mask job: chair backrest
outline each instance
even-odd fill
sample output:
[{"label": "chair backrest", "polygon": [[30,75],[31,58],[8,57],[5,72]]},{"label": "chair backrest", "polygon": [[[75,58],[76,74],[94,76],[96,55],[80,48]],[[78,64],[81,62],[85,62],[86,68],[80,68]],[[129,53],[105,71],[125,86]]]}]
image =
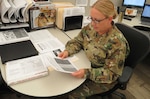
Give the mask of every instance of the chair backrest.
[{"label": "chair backrest", "polygon": [[149,34],[145,34],[145,33],[134,28],[129,26],[122,23],[117,23],[115,24],[117,27],[123,34],[127,40],[129,44],[130,48],[130,53],[125,62],[125,66],[131,66],[133,68],[143,59],[144,59],[147,54],[149,53],[150,49],[150,39]]}]

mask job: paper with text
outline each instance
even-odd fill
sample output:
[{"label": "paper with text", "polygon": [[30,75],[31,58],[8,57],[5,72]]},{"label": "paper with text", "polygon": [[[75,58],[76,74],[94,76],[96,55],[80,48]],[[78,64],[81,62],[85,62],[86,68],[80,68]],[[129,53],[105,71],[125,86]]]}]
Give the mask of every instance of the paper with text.
[{"label": "paper with text", "polygon": [[40,53],[44,53],[54,50],[61,48],[61,49],[65,47],[65,45],[61,42],[48,31],[49,30],[43,29],[45,30],[40,30],[34,31],[29,33],[29,36],[35,47],[39,52]]},{"label": "paper with text", "polygon": [[44,40],[40,42],[34,43],[35,46],[37,50],[41,53],[43,53],[47,52],[60,48],[64,48],[64,45],[56,38],[52,38],[54,39]]},{"label": "paper with text", "polygon": [[21,28],[19,29],[15,29],[3,31],[0,31],[0,45],[14,43],[14,42],[18,42],[22,41],[29,40],[29,38],[28,34],[25,29]]},{"label": "paper with text", "polygon": [[47,54],[43,54],[41,55],[44,65],[49,67],[49,66],[53,68],[57,71],[68,73],[72,73],[78,70],[77,68],[73,63],[72,61],[71,63],[71,58],[62,59],[57,57],[52,57],[52,54],[50,53],[45,53]]},{"label": "paper with text", "polygon": [[88,4],[88,0],[76,0],[76,6],[87,6]]},{"label": "paper with text", "polygon": [[8,85],[15,84],[30,80],[41,77],[48,75],[48,71],[47,67],[45,67],[40,57],[41,56],[32,56],[34,57],[25,58],[13,61],[7,62],[6,65],[5,70],[6,68],[6,80]]}]

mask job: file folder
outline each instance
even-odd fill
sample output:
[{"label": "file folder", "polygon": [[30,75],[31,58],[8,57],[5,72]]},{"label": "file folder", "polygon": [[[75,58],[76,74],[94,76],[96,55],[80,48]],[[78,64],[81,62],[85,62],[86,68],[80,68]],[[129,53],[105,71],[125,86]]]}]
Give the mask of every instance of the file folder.
[{"label": "file folder", "polygon": [[0,53],[2,64],[6,63],[6,62],[14,60],[28,57],[36,55],[38,55],[38,52],[30,40],[25,40],[27,41],[24,41],[13,43],[2,45],[0,45]]}]

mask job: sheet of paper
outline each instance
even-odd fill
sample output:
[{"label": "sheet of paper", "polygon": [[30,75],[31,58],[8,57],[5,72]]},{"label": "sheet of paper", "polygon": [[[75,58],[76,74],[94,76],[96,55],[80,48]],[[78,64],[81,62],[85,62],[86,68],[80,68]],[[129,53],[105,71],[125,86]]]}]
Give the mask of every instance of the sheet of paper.
[{"label": "sheet of paper", "polygon": [[83,7],[73,7],[69,8],[64,8],[64,18],[68,16],[73,16],[80,15],[84,15],[85,13],[85,8]]},{"label": "sheet of paper", "polygon": [[31,40],[31,41],[35,43],[40,42],[44,40],[56,38],[46,29],[41,29],[43,30],[38,30],[31,32],[29,32],[29,36]]},{"label": "sheet of paper", "polygon": [[65,46],[56,38],[52,38],[54,39],[50,39],[44,40],[40,42],[34,43],[35,46],[37,50],[41,53],[43,53],[51,51],[59,48],[63,48]]},{"label": "sheet of paper", "polygon": [[66,46],[55,37],[46,29],[42,29],[44,30],[39,30],[31,32],[29,32],[29,36],[35,47],[39,52],[39,53],[43,53],[47,52],[61,48],[61,49],[65,47]]},{"label": "sheet of paper", "polygon": [[91,6],[98,0],[90,0],[90,6]]},{"label": "sheet of paper", "polygon": [[26,29],[21,28],[19,29],[15,29],[4,31],[0,31],[0,45],[12,43],[22,41],[29,40],[29,38],[28,33],[24,30]]},{"label": "sheet of paper", "polygon": [[40,57],[41,56],[32,56],[34,57],[25,58],[17,60],[11,61],[6,63],[6,80],[8,84],[15,84],[21,82],[22,82],[36,78],[42,76],[46,76],[48,74],[48,70],[47,67],[45,67]]},{"label": "sheet of paper", "polygon": [[76,6],[87,6],[88,4],[88,0],[76,0]]},{"label": "sheet of paper", "polygon": [[57,57],[53,57],[51,53],[47,53],[45,54],[41,54],[41,57],[45,66],[51,67],[55,69],[57,71],[68,73],[72,73],[78,70],[76,66],[71,62],[70,58],[62,59],[61,59]]},{"label": "sheet of paper", "polygon": [[[64,8],[64,12],[63,19],[64,21],[66,17],[73,16],[83,15],[84,17],[85,13],[85,8],[83,7],[73,7],[69,8]],[[65,20],[63,23],[63,30],[65,27]]]}]

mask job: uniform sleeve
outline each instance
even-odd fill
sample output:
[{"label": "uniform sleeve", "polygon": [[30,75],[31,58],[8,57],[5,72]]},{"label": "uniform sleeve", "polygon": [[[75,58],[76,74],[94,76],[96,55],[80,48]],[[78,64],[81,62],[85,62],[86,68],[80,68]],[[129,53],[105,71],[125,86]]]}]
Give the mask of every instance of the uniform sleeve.
[{"label": "uniform sleeve", "polygon": [[66,47],[65,45],[66,49],[64,50],[67,50],[69,52],[69,56],[74,54],[78,52],[82,49],[83,49],[83,33],[85,30],[85,28],[83,28],[79,34],[73,39],[71,39],[71,40],[67,42]]},{"label": "uniform sleeve", "polygon": [[104,62],[103,66],[96,68],[86,69],[85,77],[92,80],[93,81],[97,83],[111,83],[117,79],[122,73],[123,68],[124,66],[124,62],[126,57],[129,52],[129,47],[127,41],[125,39],[119,38],[120,39],[116,38],[118,39],[113,39],[105,45],[104,45],[107,49],[108,51],[105,53],[103,54],[106,54],[106,58],[101,59],[103,62],[104,60]]}]

